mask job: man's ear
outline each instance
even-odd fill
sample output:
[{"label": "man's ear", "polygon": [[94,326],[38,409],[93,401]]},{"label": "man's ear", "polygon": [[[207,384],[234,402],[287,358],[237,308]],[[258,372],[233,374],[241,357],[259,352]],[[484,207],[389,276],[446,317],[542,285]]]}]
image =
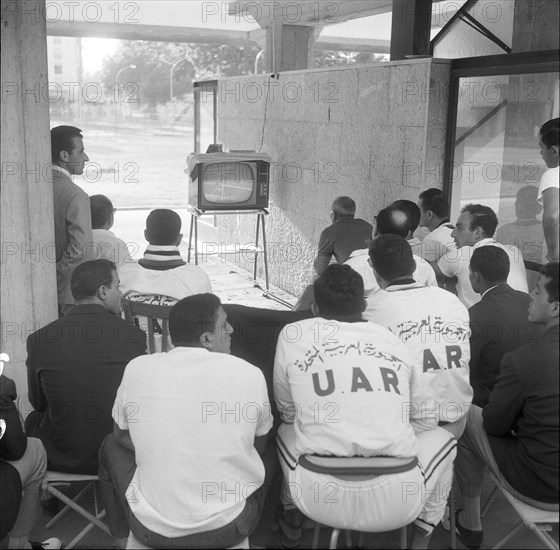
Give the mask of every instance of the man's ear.
[{"label": "man's ear", "polygon": [[311,306],[311,311],[314,317],[318,317],[320,316],[320,312],[318,307],[316,303],[312,301]]},{"label": "man's ear", "polygon": [[61,150],[59,153],[59,159],[64,162],[67,163],[69,159],[69,153],[65,150]]},{"label": "man's ear", "polygon": [[367,302],[365,298],[362,301],[362,307],[361,311],[362,313],[366,310],[367,306]]},{"label": "man's ear", "polygon": [[558,318],[560,313],[560,302],[556,301],[549,304],[549,308],[550,316],[553,318]]},{"label": "man's ear", "polygon": [[204,332],[200,337],[199,339],[201,346],[207,349],[212,350],[213,344],[211,333],[207,332]]},{"label": "man's ear", "polygon": [[97,290],[96,295],[96,297],[102,301],[105,301],[107,296],[106,290],[106,286],[105,285],[101,285]]},{"label": "man's ear", "polygon": [[183,239],[183,235],[181,232],[178,236],[176,246],[179,246]]},{"label": "man's ear", "polygon": [[144,231],[144,237],[147,242],[149,242],[148,234],[148,230],[146,228]]},{"label": "man's ear", "polygon": [[417,263],[415,259],[413,257],[413,274],[416,271],[417,267]]}]

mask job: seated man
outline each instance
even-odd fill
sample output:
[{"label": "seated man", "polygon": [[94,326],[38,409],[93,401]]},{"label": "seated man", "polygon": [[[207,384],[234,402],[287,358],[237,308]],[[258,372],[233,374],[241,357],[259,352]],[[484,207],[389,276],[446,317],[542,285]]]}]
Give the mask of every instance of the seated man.
[{"label": "seated man", "polygon": [[112,203],[109,198],[104,195],[92,195],[90,200],[92,231],[93,248],[92,252],[87,254],[87,259],[91,260],[98,259],[106,259],[114,262],[119,270],[122,265],[135,262],[130,255],[127,245],[123,240],[117,237],[110,230],[114,223],[114,214],[115,210]]},{"label": "seated man", "polygon": [[16,389],[13,380],[1,374],[0,379],[0,417],[5,424],[2,431],[0,446],[0,472],[2,515],[0,522],[0,542],[8,535],[7,548],[61,548],[60,539],[52,538],[42,543],[29,541],[29,534],[40,517],[40,503],[41,485],[47,470],[47,459],[44,447],[37,438],[27,438],[22,428],[18,410],[15,403]]},{"label": "seated man", "polygon": [[417,204],[409,200],[400,199],[393,202],[392,205],[403,209],[406,213],[410,223],[409,234],[405,237],[411,247],[414,255],[419,255],[422,247],[422,242],[415,234],[418,228],[421,217],[421,211]]},{"label": "seated man", "polygon": [[501,484],[520,500],[544,509],[558,510],[559,494],[559,370],[559,263],[552,263],[543,267],[537,287],[532,291],[529,309],[529,321],[543,325],[545,331],[540,341],[526,345],[504,355],[499,376],[486,406],[482,409],[475,406],[459,445],[455,471],[457,481],[463,498],[464,508],[458,512],[456,526],[460,540],[471,548],[481,547],[483,536],[480,509],[480,498],[486,466],[499,478]]},{"label": "seated man", "polygon": [[497,246],[482,246],[474,249],[470,262],[470,280],[474,291],[481,295],[481,301],[472,306],[469,311],[471,333],[470,342],[471,353],[470,362],[470,381],[474,392],[473,403],[481,408],[486,405],[499,373],[499,367],[505,353],[512,351],[538,337],[540,328],[528,321],[529,296],[525,293],[514,290],[507,284],[510,263],[508,254]]},{"label": "seated man", "polygon": [[473,290],[469,277],[469,264],[472,253],[476,247],[490,245],[499,247],[506,251],[510,259],[510,270],[507,283],[514,289],[528,294],[528,288],[526,272],[522,255],[518,248],[512,245],[502,245],[493,239],[498,222],[497,216],[491,208],[480,204],[468,204],[462,210],[452,234],[458,250],[448,252],[432,265],[438,278],[451,277],[457,277],[457,294],[462,303],[469,308],[480,300],[480,296]]},{"label": "seated man", "polygon": [[[406,209],[401,206],[395,205],[391,205],[380,211],[376,217],[376,224],[375,237],[382,235],[396,235],[408,239],[411,235],[412,221]],[[354,252],[346,263],[363,277],[366,297],[371,295],[379,290],[379,286],[368,263],[369,259],[369,249],[367,248],[362,250],[358,250]],[[415,267],[413,275],[414,281],[425,286],[437,286],[437,280],[433,269],[427,262],[417,255],[414,255]]]},{"label": "seated man", "polygon": [[40,439],[46,448],[48,460],[48,469],[71,473],[97,474],[97,454],[100,444],[112,428],[111,414],[116,392],[128,362],[146,351],[146,336],[141,330],[121,318],[119,281],[115,264],[107,260],[87,261],[74,269],[71,279],[71,288],[76,304],[66,315],[32,334],[27,339],[27,364],[29,400],[35,410],[26,419],[26,434]]},{"label": "seated man", "polygon": [[382,235],[375,239],[370,247],[369,256],[374,275],[382,290],[367,300],[367,307],[363,317],[388,329],[399,338],[409,352],[415,377],[415,400],[411,400],[410,409],[412,424],[416,432],[443,426],[459,439],[464,428],[473,393],[469,380],[469,345],[468,312],[456,296],[436,286],[423,286],[413,280],[414,261],[412,251],[407,241],[396,235]]},{"label": "seated man", "polygon": [[456,249],[456,245],[451,234],[454,228],[453,224],[449,222],[449,203],[442,191],[436,188],[431,188],[420,193],[418,206],[420,207],[421,215],[419,225],[426,228],[430,231],[426,236],[422,242],[422,246],[418,254],[424,259],[431,262],[437,262],[443,255]]},{"label": "seated man", "polygon": [[178,247],[182,240],[181,225],[181,217],[175,212],[168,209],[156,209],[149,214],[146,220],[145,238],[149,243],[143,257],[136,263],[124,265],[119,272],[124,298],[160,305],[172,305],[177,301],[190,295],[211,292],[211,284],[207,274],[199,267],[185,262],[182,258]]},{"label": "seated man", "polygon": [[[283,531],[288,543],[297,543],[298,525],[294,505],[312,517],[324,518],[325,525],[331,519],[344,517],[360,530],[375,513],[380,530],[413,521],[416,529],[411,548],[426,547],[432,530],[442,518],[446,506],[440,490],[451,482],[455,443],[450,433],[438,427],[415,435],[408,414],[412,388],[412,369],[408,352],[398,338],[384,327],[363,321],[364,291],[362,278],[348,266],[332,265],[315,281],[314,318],[286,325],[278,341],[274,371],[274,394],[283,423],[279,428],[277,440],[280,461],[290,493],[283,494],[285,511],[280,523],[282,530],[286,525],[294,529]],[[420,465],[400,474],[359,482],[336,480],[336,498],[328,498],[331,476],[310,472],[300,466],[299,459],[304,453],[343,457],[370,456],[417,457]],[[421,499],[414,501],[407,498],[406,489],[413,485]]]},{"label": "seated man", "polygon": [[272,422],[265,380],[260,370],[241,359],[229,355],[232,329],[219,299],[210,293],[185,297],[171,308],[169,327],[174,349],[164,354],[158,353],[135,359],[127,368],[117,394],[114,412],[114,433],[106,438],[99,452],[102,494],[110,529],[117,545],[124,545],[130,529],[137,541],[152,548],[227,548],[244,540],[256,526],[260,514],[257,490],[263,485],[265,470],[259,454],[263,452]]},{"label": "seated man", "polygon": [[340,196],[333,201],[330,214],[332,225],[323,230],[320,236],[317,256],[314,262],[314,268],[317,274],[321,274],[326,269],[334,255],[336,262],[342,264],[348,259],[353,251],[367,247],[371,241],[373,228],[369,223],[361,219],[355,219],[356,204],[350,197]]}]

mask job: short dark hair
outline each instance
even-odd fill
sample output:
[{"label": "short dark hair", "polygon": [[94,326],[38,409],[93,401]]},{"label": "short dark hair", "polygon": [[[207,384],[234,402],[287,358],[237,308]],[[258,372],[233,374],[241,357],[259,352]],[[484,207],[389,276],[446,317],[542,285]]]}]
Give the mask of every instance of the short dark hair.
[{"label": "short dark hair", "polygon": [[72,152],[74,147],[72,140],[75,137],[83,138],[82,130],[73,126],[61,125],[51,129],[51,158],[54,165],[60,161],[60,152],[63,151]]},{"label": "short dark hair", "polygon": [[496,214],[490,207],[479,204],[469,204],[462,208],[461,213],[467,212],[471,214],[472,220],[469,228],[472,232],[475,228],[479,227],[483,230],[487,238],[492,238],[496,230],[498,224],[498,220]]},{"label": "short dark hair", "polygon": [[332,211],[339,215],[351,216],[355,215],[356,208],[356,204],[354,200],[347,196],[340,196],[335,198],[332,204]]},{"label": "short dark hair", "polygon": [[435,188],[431,188],[424,191],[419,194],[419,199],[421,202],[422,208],[427,211],[432,211],[435,216],[441,219],[449,219],[449,203],[447,197],[440,189]]},{"label": "short dark hair", "polygon": [[548,121],[540,128],[539,134],[544,145],[548,148],[560,145],[560,118],[556,118]]},{"label": "short dark hair", "polygon": [[372,265],[377,273],[387,281],[391,281],[403,277],[411,277],[414,272],[415,264],[412,249],[405,238],[398,235],[386,234],[388,235],[380,235],[369,245],[369,257]]},{"label": "short dark hair", "polygon": [[391,234],[398,235],[405,238],[409,235],[411,228],[410,218],[406,210],[399,206],[391,205],[380,210],[376,218],[377,227],[377,231],[380,235]]},{"label": "short dark hair", "polygon": [[116,266],[114,262],[104,259],[98,259],[85,262],[77,266],[73,271],[71,277],[71,291],[75,300],[80,300],[93,297],[101,286],[110,286],[113,281],[113,272],[116,272]]},{"label": "short dark hair", "polygon": [[109,222],[114,210],[113,205],[109,198],[101,194],[90,196],[90,205],[92,229],[101,229]]},{"label": "short dark hair", "polygon": [[507,281],[510,269],[510,260],[507,252],[500,247],[490,245],[475,248],[471,257],[470,264],[471,271],[480,273],[484,279],[490,283],[499,283]]},{"label": "short dark hair", "polygon": [[180,216],[172,210],[168,209],[157,209],[150,212],[146,221],[146,230],[148,242],[153,245],[164,246],[172,246],[176,244],[177,238],[181,231],[182,222]]},{"label": "short dark hair", "polygon": [[332,264],[316,279],[313,285],[315,302],[319,309],[320,316],[324,318],[337,319],[353,316],[361,315],[363,311],[364,295],[364,284],[361,275],[355,271],[348,265]]},{"label": "short dark hair", "polygon": [[172,343],[175,345],[178,343],[189,343],[198,345],[201,335],[207,332],[214,332],[215,326],[221,301],[216,295],[208,293],[192,295],[182,299],[172,306],[169,316],[169,331]]},{"label": "short dark hair", "polygon": [[559,301],[559,270],[560,266],[559,262],[550,262],[540,268],[539,272],[550,280],[546,282],[544,286],[549,296],[548,302],[552,302]]},{"label": "short dark hair", "polygon": [[369,248],[369,255],[371,263],[376,272],[387,281],[391,281],[395,279],[413,275],[415,268],[415,262],[410,244],[404,237],[393,234],[381,235],[374,239]]},{"label": "short dark hair", "polygon": [[417,204],[409,200],[401,199],[393,202],[392,205],[400,207],[406,212],[408,217],[410,221],[410,231],[413,232],[417,229],[420,222],[421,214],[420,208]]}]

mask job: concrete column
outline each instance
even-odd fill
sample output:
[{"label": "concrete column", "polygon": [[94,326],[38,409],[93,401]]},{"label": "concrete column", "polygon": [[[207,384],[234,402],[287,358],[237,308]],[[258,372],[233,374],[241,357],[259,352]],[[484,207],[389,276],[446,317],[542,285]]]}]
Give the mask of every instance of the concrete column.
[{"label": "concrete column", "polygon": [[266,60],[267,72],[281,72],[285,71],[306,69],[310,68],[312,57],[314,38],[314,27],[297,25],[287,25],[280,22],[275,22],[270,26],[266,28]]},{"label": "concrete column", "polygon": [[1,145],[2,174],[0,191],[1,201],[0,233],[2,258],[0,271],[1,297],[0,309],[2,337],[1,350],[9,354],[11,359],[5,373],[16,381],[18,393],[22,396],[23,415],[30,409],[26,405],[27,383],[25,363],[27,335],[57,317],[52,183],[50,169],[50,149],[45,0],[13,0],[2,2],[1,62],[2,66]]}]

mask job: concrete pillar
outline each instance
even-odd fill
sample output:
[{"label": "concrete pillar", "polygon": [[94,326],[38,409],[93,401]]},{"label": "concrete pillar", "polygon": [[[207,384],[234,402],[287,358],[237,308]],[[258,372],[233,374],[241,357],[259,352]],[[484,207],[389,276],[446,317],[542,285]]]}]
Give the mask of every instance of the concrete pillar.
[{"label": "concrete pillar", "polygon": [[312,56],[314,40],[314,28],[309,26],[293,25],[287,25],[280,22],[275,22],[266,29],[266,60],[267,72],[280,72],[294,70],[301,70],[311,68]]},{"label": "concrete pillar", "polygon": [[0,310],[2,335],[1,350],[9,354],[11,360],[4,372],[16,382],[24,416],[30,409],[26,405],[27,383],[25,363],[26,357],[26,338],[28,334],[57,317],[52,183],[50,172],[50,149],[45,0],[13,0],[2,2],[1,62],[2,66],[1,141],[2,174],[0,191],[1,201],[0,233],[2,258],[0,272],[1,296]]}]

